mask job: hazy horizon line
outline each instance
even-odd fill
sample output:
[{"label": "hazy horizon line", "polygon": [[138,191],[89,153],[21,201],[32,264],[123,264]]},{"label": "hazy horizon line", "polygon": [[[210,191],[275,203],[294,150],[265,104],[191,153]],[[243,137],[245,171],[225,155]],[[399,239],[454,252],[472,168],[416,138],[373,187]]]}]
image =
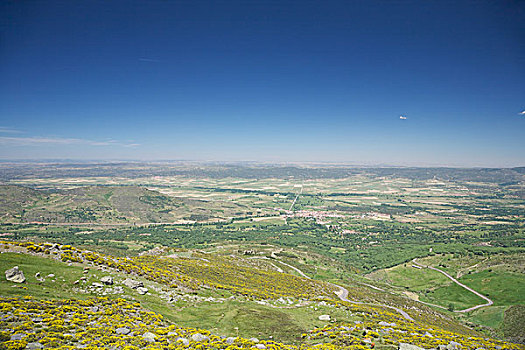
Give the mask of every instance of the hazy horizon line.
[{"label": "hazy horizon line", "polygon": [[94,159],[66,158],[18,159],[0,158],[0,163],[28,163],[32,164],[41,163],[72,164],[76,163],[91,164],[126,163],[148,164],[169,163],[184,163],[207,164],[251,164],[281,166],[290,165],[318,165],[363,168],[379,168],[383,167],[392,168],[452,168],[475,169],[512,169],[525,167],[525,164],[521,165],[505,166],[477,165],[444,164],[428,163],[411,164],[405,163],[367,163],[352,161],[328,161],[324,160],[316,161],[303,161],[299,160],[281,161],[253,160],[216,160],[208,159],[204,160],[194,159],[156,159],[152,160],[130,159]]}]

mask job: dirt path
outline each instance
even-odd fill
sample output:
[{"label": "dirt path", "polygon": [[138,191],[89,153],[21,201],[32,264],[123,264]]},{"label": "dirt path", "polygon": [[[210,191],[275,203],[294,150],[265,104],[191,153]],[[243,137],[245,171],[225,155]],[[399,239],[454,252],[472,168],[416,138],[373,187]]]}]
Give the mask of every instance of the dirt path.
[{"label": "dirt path", "polygon": [[487,303],[474,306],[466,309],[453,311],[455,312],[462,313],[466,313],[482,307],[489,306],[493,304],[493,301],[487,297],[458,281],[447,273],[446,272],[434,267],[425,265],[422,264],[417,262],[416,258],[411,261],[418,266],[428,268],[436,271],[441,273],[458,285],[471,292],[483,299],[487,301]]},{"label": "dirt path", "polygon": [[[348,299],[349,291],[345,288],[339,285],[332,283],[328,282],[330,285],[339,289],[339,291],[335,293],[340,300],[356,304],[367,305],[378,306],[392,309],[399,313],[406,319],[413,322],[414,320],[410,315],[403,310],[399,308],[392,306],[384,304],[368,303],[356,301]],[[310,279],[306,274],[296,267],[284,262],[277,260],[280,263],[294,270],[298,273],[305,278]]]},{"label": "dirt path", "polygon": [[300,190],[293,201],[290,207],[289,211],[292,211],[295,204],[297,200],[302,193],[303,189],[303,187],[305,186],[301,185],[301,189]]}]

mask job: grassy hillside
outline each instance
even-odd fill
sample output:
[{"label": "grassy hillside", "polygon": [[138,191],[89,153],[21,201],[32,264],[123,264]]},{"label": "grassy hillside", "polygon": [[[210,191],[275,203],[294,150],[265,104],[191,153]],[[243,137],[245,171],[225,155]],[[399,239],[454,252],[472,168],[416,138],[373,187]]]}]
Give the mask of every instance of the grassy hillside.
[{"label": "grassy hillside", "polygon": [[112,224],[132,224],[187,221],[204,221],[227,217],[227,215],[244,215],[243,209],[236,204],[230,203],[221,206],[210,202],[172,197],[138,186],[93,186],[81,187],[68,190],[52,191],[35,190],[21,186],[5,185],[0,185],[0,220],[5,223],[39,222],[48,223],[89,223]]},{"label": "grassy hillside", "polygon": [[[374,303],[362,304],[338,300],[327,283],[279,272],[276,263],[285,266],[281,261],[230,255],[228,259],[223,256],[195,251],[176,251],[156,248],[147,255],[134,258],[120,258],[82,250],[66,245],[7,242],[0,243],[0,270],[17,265],[25,273],[27,281],[21,285],[0,279],[0,305],[5,316],[0,322],[0,348],[23,349],[29,343],[38,343],[48,348],[71,349],[86,346],[91,349],[113,348],[118,349],[170,349],[187,348],[240,349],[256,347],[262,349],[333,349],[396,349],[399,343],[410,343],[429,348],[457,341],[466,349],[486,348],[519,349],[524,347],[491,339],[463,326],[449,317],[424,307],[412,307],[405,309],[416,319],[412,322],[396,311]],[[141,282],[147,289],[147,293],[140,293],[123,283],[128,278]],[[101,284],[101,277],[112,276],[113,284]],[[329,320],[320,319],[320,315],[329,315]],[[351,290],[352,295],[360,294]]]}]

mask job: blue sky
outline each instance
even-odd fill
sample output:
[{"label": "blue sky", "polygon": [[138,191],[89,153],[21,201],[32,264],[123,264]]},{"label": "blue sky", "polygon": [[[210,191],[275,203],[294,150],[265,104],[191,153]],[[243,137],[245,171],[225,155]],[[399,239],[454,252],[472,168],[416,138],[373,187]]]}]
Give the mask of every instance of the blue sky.
[{"label": "blue sky", "polygon": [[290,161],[332,161],[364,164],[483,166],[525,166],[525,99],[525,3],[516,1],[131,1],[78,1],[2,1],[0,8],[0,159],[126,159],[149,160],[168,159]]}]

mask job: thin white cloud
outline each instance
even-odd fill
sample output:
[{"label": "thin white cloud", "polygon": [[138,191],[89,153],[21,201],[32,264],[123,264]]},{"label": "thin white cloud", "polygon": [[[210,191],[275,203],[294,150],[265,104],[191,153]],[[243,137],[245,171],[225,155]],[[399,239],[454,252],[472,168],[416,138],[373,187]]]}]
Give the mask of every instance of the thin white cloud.
[{"label": "thin white cloud", "polygon": [[519,113],[521,115],[525,115],[525,110]]},{"label": "thin white cloud", "polygon": [[90,140],[86,139],[70,138],[48,137],[12,137],[0,136],[0,144],[3,145],[34,146],[39,145],[76,145],[99,146],[109,146],[132,147],[136,147],[140,144],[132,143],[122,143],[114,140],[98,141]]},{"label": "thin white cloud", "polygon": [[5,133],[14,134],[12,133],[17,134],[22,133],[22,131],[12,128],[8,127],[0,126],[0,133]]},{"label": "thin white cloud", "polygon": [[401,115],[399,118],[402,120],[406,120],[408,118],[405,116]]},{"label": "thin white cloud", "polygon": [[144,62],[148,62],[159,63],[160,61],[160,60],[148,58],[140,58],[137,60]]}]

